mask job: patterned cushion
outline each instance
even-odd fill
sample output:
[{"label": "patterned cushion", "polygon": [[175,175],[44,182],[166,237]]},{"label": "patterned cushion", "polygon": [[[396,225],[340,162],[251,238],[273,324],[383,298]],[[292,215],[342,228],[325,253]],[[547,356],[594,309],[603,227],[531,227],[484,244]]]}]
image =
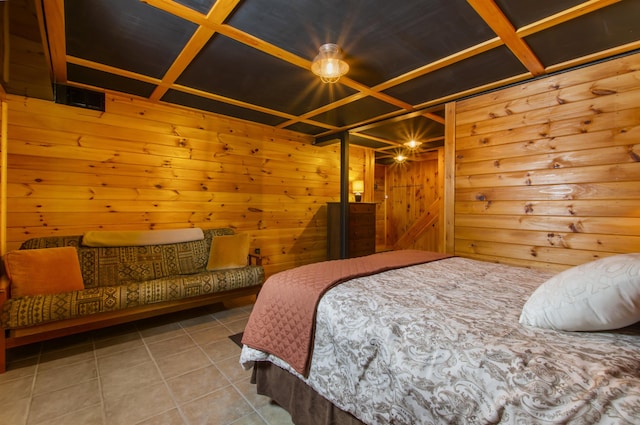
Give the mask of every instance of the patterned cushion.
[{"label": "patterned cushion", "polygon": [[228,228],[204,229],[204,239],[189,242],[155,245],[119,247],[88,247],[82,246],[82,236],[68,236],[35,238],[26,241],[22,244],[21,249],[30,249],[69,246],[77,247],[85,289],[92,288],[121,285],[131,282],[138,282],[172,276],[205,272],[213,236],[234,235],[233,229]]},{"label": "patterned cushion", "polygon": [[60,320],[119,310],[167,301],[171,301],[261,284],[264,279],[264,269],[259,266],[248,266],[241,268],[170,277],[140,282],[133,282],[126,285],[108,286],[58,294],[10,299],[5,302],[0,319],[0,327],[15,329]]},{"label": "patterned cushion", "polygon": [[230,228],[204,229],[204,239],[190,242],[129,247],[82,247],[82,236],[67,236],[34,238],[24,242],[20,249],[33,249],[72,246],[77,248],[85,289],[71,292],[10,299],[3,304],[0,320],[0,327],[7,329],[21,328],[53,321],[62,320],[156,303],[176,300],[262,284],[264,280],[264,268],[252,265],[226,270],[206,271],[212,239],[217,236],[233,235],[234,231]]}]

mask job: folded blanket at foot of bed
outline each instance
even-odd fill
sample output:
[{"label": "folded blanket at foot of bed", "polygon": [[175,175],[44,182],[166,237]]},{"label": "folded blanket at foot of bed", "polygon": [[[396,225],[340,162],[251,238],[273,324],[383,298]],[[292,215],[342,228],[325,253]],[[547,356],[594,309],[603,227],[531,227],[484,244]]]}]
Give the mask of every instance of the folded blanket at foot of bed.
[{"label": "folded blanket at foot of bed", "polygon": [[384,271],[428,262],[450,257],[448,254],[416,250],[402,250],[385,252],[362,257],[340,260],[335,260],[311,264],[278,273],[270,277],[264,284],[245,329],[242,343],[248,346],[274,355],[286,361],[300,374],[307,375],[313,342],[315,315],[318,303],[323,294],[337,284],[358,277],[370,275]]}]

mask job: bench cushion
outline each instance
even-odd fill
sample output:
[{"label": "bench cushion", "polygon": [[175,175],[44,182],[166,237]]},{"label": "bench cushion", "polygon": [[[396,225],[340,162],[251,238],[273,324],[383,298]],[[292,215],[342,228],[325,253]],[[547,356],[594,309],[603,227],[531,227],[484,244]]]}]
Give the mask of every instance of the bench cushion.
[{"label": "bench cushion", "polygon": [[141,282],[133,282],[123,285],[93,288],[65,293],[8,299],[4,304],[0,320],[0,327],[7,329],[15,329],[60,320],[119,310],[168,301],[172,301],[262,284],[264,277],[263,267],[251,265],[240,268],[168,277]]},{"label": "bench cushion", "polygon": [[158,245],[103,247],[87,247],[82,245],[83,236],[67,236],[34,238],[26,241],[22,244],[21,249],[30,249],[72,246],[77,248],[84,285],[85,289],[109,286],[116,286],[134,282],[139,282],[173,276],[198,273],[206,271],[212,237],[235,234],[233,230],[229,228],[204,229],[204,239],[184,242]]}]

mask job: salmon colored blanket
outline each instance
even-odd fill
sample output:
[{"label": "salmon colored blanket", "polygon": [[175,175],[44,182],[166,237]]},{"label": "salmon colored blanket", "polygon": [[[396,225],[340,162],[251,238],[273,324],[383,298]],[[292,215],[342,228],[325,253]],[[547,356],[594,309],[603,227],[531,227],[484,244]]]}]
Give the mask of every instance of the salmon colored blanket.
[{"label": "salmon colored blanket", "polygon": [[314,333],[316,309],[323,294],[335,285],[354,278],[450,257],[448,254],[415,250],[402,250],[381,253],[350,259],[328,261],[306,265],[278,273],[267,279],[260,292],[244,332],[242,343],[252,348],[272,354],[285,361],[301,374],[306,376],[309,369]]}]

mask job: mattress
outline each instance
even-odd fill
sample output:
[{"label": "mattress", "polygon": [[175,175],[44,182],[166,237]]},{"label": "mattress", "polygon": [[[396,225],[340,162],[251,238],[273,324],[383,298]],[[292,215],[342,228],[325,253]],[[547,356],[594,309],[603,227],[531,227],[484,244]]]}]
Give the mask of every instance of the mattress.
[{"label": "mattress", "polygon": [[302,376],[283,360],[265,352],[243,347],[240,361],[247,369],[257,361],[270,362],[295,376],[333,404],[367,424],[500,423],[540,423],[637,424],[640,417],[640,329],[637,325],[614,331],[588,332],[565,332],[524,326],[517,322],[523,306],[530,294],[553,274],[547,272],[455,257],[352,279],[329,290],[318,303],[311,361],[308,376]]}]

